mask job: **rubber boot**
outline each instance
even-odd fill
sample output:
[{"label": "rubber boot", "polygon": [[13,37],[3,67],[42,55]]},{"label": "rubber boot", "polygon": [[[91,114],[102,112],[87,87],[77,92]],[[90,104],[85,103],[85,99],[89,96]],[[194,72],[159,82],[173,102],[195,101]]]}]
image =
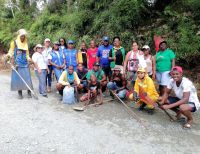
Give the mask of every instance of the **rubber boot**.
[{"label": "rubber boot", "polygon": [[27,92],[28,94],[28,98],[32,98],[31,91],[29,90]]},{"label": "rubber boot", "polygon": [[23,99],[22,92],[22,90],[19,90],[18,93],[18,99]]}]

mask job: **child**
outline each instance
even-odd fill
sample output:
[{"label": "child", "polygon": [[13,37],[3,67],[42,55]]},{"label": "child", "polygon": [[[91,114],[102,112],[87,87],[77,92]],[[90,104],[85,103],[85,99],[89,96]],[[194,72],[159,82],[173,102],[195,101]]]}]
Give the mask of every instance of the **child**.
[{"label": "child", "polygon": [[[129,98],[132,99],[134,98],[134,101],[137,101],[137,104],[140,105],[139,110],[143,110],[146,105],[147,105],[148,113],[153,114],[153,112],[154,106],[159,97],[159,95],[156,90],[155,87],[153,80],[149,77],[144,68],[139,68],[137,71],[137,76],[134,88],[134,90],[133,94],[130,95]],[[139,102],[138,100],[139,98]]]},{"label": "child", "polygon": [[42,53],[43,49],[42,51],[43,48],[41,44],[37,44],[35,48],[34,49],[35,53],[33,54],[32,59],[34,63],[34,68],[37,78],[38,76],[39,84],[39,92],[43,97],[47,97],[46,84],[46,79],[47,71],[48,67],[44,57]]},{"label": "child", "polygon": [[86,100],[88,101],[84,103],[85,106],[90,104],[90,101],[93,100],[97,99],[97,95],[100,94],[100,100],[99,104],[100,106],[103,102],[102,97],[102,93],[101,89],[100,82],[98,82],[96,77],[93,73],[90,78],[90,81],[88,85],[88,93],[87,93],[80,98],[81,101],[86,101]]},{"label": "child", "polygon": [[87,56],[88,68],[90,70],[92,70],[93,66],[96,61],[96,56],[98,49],[96,46],[96,44],[94,40],[93,39],[90,43],[90,47],[87,52]]},{"label": "child", "polygon": [[[198,98],[196,89],[191,81],[183,76],[183,71],[181,67],[179,66],[174,66],[171,71],[172,80],[171,78],[167,86],[167,88],[162,98],[161,103],[161,104],[165,104],[161,107],[164,109],[171,109],[177,113],[177,118],[180,118],[182,114],[187,117],[187,123],[182,126],[185,128],[191,128],[191,126],[193,122],[193,118],[191,112],[193,112],[197,111],[200,106],[200,104]],[[175,95],[175,97],[169,96],[172,90],[174,91]]]}]

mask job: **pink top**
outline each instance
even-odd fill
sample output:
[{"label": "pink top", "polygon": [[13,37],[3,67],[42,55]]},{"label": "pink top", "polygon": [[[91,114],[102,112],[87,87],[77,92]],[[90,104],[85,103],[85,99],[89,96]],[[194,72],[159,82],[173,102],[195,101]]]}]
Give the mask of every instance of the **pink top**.
[{"label": "pink top", "polygon": [[93,65],[96,61],[96,56],[98,49],[99,48],[93,48],[95,49],[89,48],[87,52],[88,62],[88,68],[90,71],[93,67]]}]

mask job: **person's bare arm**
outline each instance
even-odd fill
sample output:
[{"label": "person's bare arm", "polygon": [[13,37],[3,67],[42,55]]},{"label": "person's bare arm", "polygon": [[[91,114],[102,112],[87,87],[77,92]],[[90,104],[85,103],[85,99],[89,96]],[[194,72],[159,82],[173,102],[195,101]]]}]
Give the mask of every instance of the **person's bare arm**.
[{"label": "person's bare arm", "polygon": [[171,91],[171,89],[166,88],[166,89],[162,97],[162,99],[160,103],[161,104],[162,104],[166,103],[169,95]]},{"label": "person's bare arm", "polygon": [[152,74],[153,72],[152,77],[155,81],[156,73],[156,65],[155,58],[156,57],[152,56],[152,70],[153,71]]},{"label": "person's bare arm", "polygon": [[99,82],[103,82],[107,80],[106,75],[104,74],[101,81]]},{"label": "person's bare arm", "polygon": [[124,61],[124,65],[123,72],[124,70],[123,74],[127,73],[126,72],[127,65],[128,59],[130,57],[127,57],[131,54],[128,53],[127,54]]},{"label": "person's bare arm", "polygon": [[172,67],[176,66],[175,65],[175,59],[176,58],[172,59]]},{"label": "person's bare arm", "polygon": [[51,64],[51,65],[56,67],[57,69],[61,69],[59,68],[61,67],[52,62],[53,61],[49,59],[48,62],[49,60],[49,64]]}]

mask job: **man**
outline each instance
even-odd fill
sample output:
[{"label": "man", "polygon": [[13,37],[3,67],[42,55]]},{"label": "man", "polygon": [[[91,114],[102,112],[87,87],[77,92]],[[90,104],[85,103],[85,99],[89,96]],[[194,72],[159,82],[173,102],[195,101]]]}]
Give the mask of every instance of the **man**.
[{"label": "man", "polygon": [[93,69],[87,73],[86,77],[88,81],[89,84],[90,82],[90,78],[92,74],[96,74],[95,75],[97,79],[100,83],[101,84],[102,92],[104,92],[106,90],[107,82],[106,76],[103,70],[101,68],[100,70],[100,65],[97,61],[96,63],[94,63]]},{"label": "man", "polygon": [[51,43],[51,42],[49,38],[46,38],[44,41],[44,49],[42,53],[43,56],[45,60],[48,67],[49,72],[47,74],[46,78],[47,88],[47,92],[51,92],[51,88],[52,76],[52,69],[53,71],[52,65],[49,64],[48,60],[48,56],[49,54],[52,50],[51,45],[50,47]]},{"label": "man", "polygon": [[88,72],[88,70],[84,68],[83,64],[81,63],[79,64],[78,65],[77,74],[80,80],[81,84],[81,87],[84,88],[82,89],[86,91],[87,86],[87,82],[86,75]]},{"label": "man", "polygon": [[105,73],[106,76],[110,78],[111,69],[110,68],[109,57],[109,53],[113,46],[109,44],[109,38],[108,36],[104,36],[103,39],[103,44],[100,46],[99,47],[97,53],[97,62],[99,62],[100,63],[102,68]]}]

